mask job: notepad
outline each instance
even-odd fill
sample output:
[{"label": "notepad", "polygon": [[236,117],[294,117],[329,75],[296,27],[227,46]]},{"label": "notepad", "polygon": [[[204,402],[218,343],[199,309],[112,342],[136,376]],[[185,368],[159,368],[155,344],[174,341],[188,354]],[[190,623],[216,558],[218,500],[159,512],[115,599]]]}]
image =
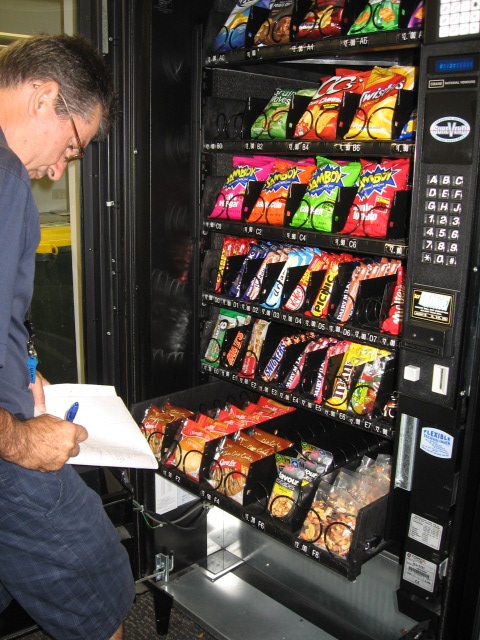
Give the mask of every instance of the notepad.
[{"label": "notepad", "polygon": [[113,386],[82,384],[58,384],[44,386],[47,412],[63,419],[73,402],[79,402],[79,407],[74,422],[83,425],[90,435],[85,441],[80,443],[80,454],[68,460],[69,464],[132,468],[158,469],[158,463],[147,441],[122,400],[117,394]]}]

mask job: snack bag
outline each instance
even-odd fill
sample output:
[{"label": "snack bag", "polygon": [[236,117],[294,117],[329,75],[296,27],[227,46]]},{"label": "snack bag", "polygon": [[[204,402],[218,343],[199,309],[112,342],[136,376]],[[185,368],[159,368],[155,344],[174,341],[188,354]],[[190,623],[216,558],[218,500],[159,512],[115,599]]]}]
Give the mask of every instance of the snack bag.
[{"label": "snack bag", "polygon": [[315,89],[296,90],[277,88],[264,109],[254,122],[251,128],[251,137],[258,139],[286,139],[287,135],[287,129],[286,131],[288,113],[291,105],[292,99],[295,95],[300,95],[313,96]]},{"label": "snack bag", "polygon": [[384,373],[387,362],[393,357],[389,351],[379,350],[376,356],[372,361],[366,363],[353,389],[348,405],[348,411],[358,416],[369,418],[371,417],[377,397],[378,390]]},{"label": "snack bag", "polygon": [[313,340],[307,344],[303,352],[299,356],[282,382],[278,385],[284,387],[290,391],[294,390],[300,384],[306,359],[308,354],[321,349],[326,348],[331,341],[331,338],[327,337],[322,337],[317,340]]},{"label": "snack bag", "polygon": [[335,204],[340,187],[353,187],[358,179],[361,168],[361,162],[355,161],[345,164],[340,164],[322,157],[317,157],[317,169],[313,172],[302,200],[290,223],[291,227],[300,227],[328,233],[332,231],[332,221]]},{"label": "snack bag", "polygon": [[286,202],[293,184],[308,184],[312,174],[315,170],[315,161],[311,158],[307,158],[295,164],[285,160],[277,159],[273,168],[272,172],[267,178],[263,188],[257,201],[253,207],[249,216],[247,222],[253,224],[266,224],[274,226],[280,226],[284,224],[284,218]]},{"label": "snack bag", "polygon": [[285,44],[289,42],[290,38],[291,17],[295,6],[294,0],[271,0],[270,11],[268,18],[261,25],[254,37],[254,42],[256,46],[265,45]]},{"label": "snack bag", "polygon": [[228,236],[224,236],[222,244],[222,248],[217,273],[215,288],[215,293],[220,293],[222,280],[227,260],[229,257],[237,255],[246,255],[248,252],[252,241],[247,238],[237,238]]},{"label": "snack bag", "polygon": [[310,139],[333,140],[337,138],[337,126],[339,111],[343,101],[345,92],[361,95],[371,71],[358,71],[343,69],[337,69],[336,75],[323,78],[319,88],[308,105],[306,110],[299,120],[295,129],[294,138]]},{"label": "snack bag", "polygon": [[368,140],[392,140],[393,117],[398,95],[400,89],[411,90],[415,76],[414,67],[395,67],[387,68],[375,67],[371,72],[361,97],[358,108],[348,131],[343,139]]},{"label": "snack bag", "polygon": [[223,27],[215,38],[214,49],[219,52],[245,48],[245,39],[247,24],[252,6],[262,7],[268,9],[271,0],[239,0],[225,22]]},{"label": "snack bag", "polygon": [[405,274],[402,266],[397,270],[397,280],[387,318],[381,323],[381,331],[397,336],[401,333],[403,318],[404,305],[405,287]]},{"label": "snack bag", "polygon": [[386,238],[389,218],[396,191],[407,191],[410,162],[408,158],[400,158],[395,160],[384,159],[378,164],[361,158],[362,168],[359,180],[359,187],[345,224],[340,233],[363,237],[380,238]]},{"label": "snack bag", "polygon": [[272,246],[265,257],[260,267],[250,283],[248,285],[241,299],[243,301],[251,301],[256,300],[261,291],[263,281],[268,264],[282,262],[286,262],[290,249],[289,247],[285,248],[273,245]]},{"label": "snack bag", "polygon": [[326,37],[341,36],[343,10],[345,5],[345,0],[313,0],[310,8],[300,24],[295,36],[296,40],[318,40]]},{"label": "snack bag", "polygon": [[211,466],[209,482],[216,490],[226,495],[239,503],[243,503],[243,492],[251,464],[261,459],[260,455],[227,438],[222,440],[215,454],[214,461]]},{"label": "snack bag", "polygon": [[260,455],[261,458],[263,458],[274,454],[275,450],[273,447],[268,445],[255,438],[248,435],[245,432],[239,431],[232,437],[233,441],[254,452]]},{"label": "snack bag", "polygon": [[324,390],[325,378],[330,360],[334,357],[345,353],[349,349],[350,341],[342,340],[344,341],[333,342],[330,347],[328,347],[324,360],[317,372],[313,388],[312,396],[316,404],[322,404],[324,400],[324,395],[323,397]]},{"label": "snack bag", "polygon": [[220,354],[227,329],[250,323],[250,316],[228,309],[220,309],[218,317],[216,322],[206,351],[202,361],[215,367],[220,366]]},{"label": "snack bag", "polygon": [[317,546],[337,555],[346,556],[350,550],[356,524],[356,520],[360,506],[352,496],[344,489],[330,484],[322,480],[319,485],[300,533],[300,538],[313,543]]},{"label": "snack bag", "polygon": [[274,352],[265,367],[263,372],[261,374],[261,378],[266,382],[271,382],[277,380],[281,363],[287,352],[288,348],[295,344],[306,342],[308,338],[307,334],[296,334],[292,335],[285,335],[279,342]]},{"label": "snack bag", "polygon": [[416,132],[417,122],[417,111],[415,108],[412,112],[410,117],[408,121],[404,126],[400,134],[398,139],[404,141],[409,140],[413,140],[415,136]]},{"label": "snack bag", "polygon": [[216,439],[219,435],[216,433],[210,433],[201,427],[193,420],[186,418],[178,429],[174,440],[164,457],[164,461],[167,466],[174,466],[178,468],[193,479],[198,480],[204,450],[206,442]]},{"label": "snack bag", "polygon": [[330,398],[326,399],[325,405],[329,407],[343,411],[347,410],[347,404],[351,385],[356,368],[365,363],[374,360],[378,353],[378,349],[369,346],[356,343],[351,343],[348,349],[345,353],[334,383]]},{"label": "snack bag", "polygon": [[313,250],[307,247],[303,248],[295,248],[290,251],[284,266],[270,292],[266,300],[261,306],[271,309],[276,309],[280,307],[281,298],[287,275],[288,269],[299,266],[305,266],[309,264],[314,254]]},{"label": "snack bag", "polygon": [[241,297],[243,290],[248,284],[243,282],[244,277],[250,260],[261,259],[265,258],[271,250],[271,245],[264,242],[260,242],[257,244],[253,241],[239,271],[236,275],[232,283],[228,292],[229,297],[237,298]]},{"label": "snack bag", "polygon": [[400,0],[369,0],[367,4],[348,31],[348,35],[353,35],[370,33],[378,31],[388,31],[398,29],[398,18],[399,14]]},{"label": "snack bag", "polygon": [[315,248],[313,258],[302,276],[299,282],[283,306],[283,309],[296,312],[302,310],[305,303],[307,289],[310,279],[311,273],[321,270],[324,266],[326,262],[325,253]]},{"label": "snack bag", "polygon": [[408,28],[422,28],[423,26],[425,12],[424,1],[420,0],[420,1],[413,12],[411,17],[408,23]]},{"label": "snack bag", "polygon": [[193,416],[193,413],[187,409],[175,406],[167,400],[162,408],[152,404],[147,409],[141,425],[142,429],[155,456],[159,459],[161,455],[161,448],[166,425],[176,420],[187,417]]},{"label": "snack bag", "polygon": [[278,475],[269,498],[268,507],[268,511],[275,517],[288,521],[292,517],[296,507],[301,497],[301,488],[307,484],[304,465],[301,460],[293,461],[285,465]]},{"label": "snack bag", "polygon": [[269,325],[269,321],[258,319],[253,323],[252,331],[250,335],[250,339],[239,376],[250,378],[254,377],[263,344],[267,331]]},{"label": "snack bag", "polygon": [[233,157],[233,170],[226,180],[221,190],[209,219],[226,219],[238,221],[242,219],[242,211],[243,199],[249,183],[253,181],[263,182],[267,177],[271,171],[275,161],[274,158],[260,156],[246,157]]},{"label": "snack bag", "polygon": [[353,261],[353,257],[349,254],[330,254],[328,262],[326,266],[327,271],[324,278],[321,286],[317,293],[313,304],[309,310],[304,315],[327,318],[328,307],[333,286],[338,275],[339,265],[340,263]]}]

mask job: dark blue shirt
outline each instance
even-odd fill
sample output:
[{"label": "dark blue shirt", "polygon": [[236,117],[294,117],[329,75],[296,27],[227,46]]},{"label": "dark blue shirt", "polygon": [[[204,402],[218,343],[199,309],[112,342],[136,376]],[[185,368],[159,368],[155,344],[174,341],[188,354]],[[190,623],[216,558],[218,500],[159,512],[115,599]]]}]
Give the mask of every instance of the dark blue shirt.
[{"label": "dark blue shirt", "polygon": [[34,407],[33,396],[28,387],[30,382],[27,358],[27,348],[28,334],[24,326],[25,316],[32,298],[35,263],[35,252],[40,240],[40,227],[38,210],[33,198],[30,180],[26,169],[20,160],[8,146],[3,133],[0,128],[0,406],[21,418],[33,417]]}]

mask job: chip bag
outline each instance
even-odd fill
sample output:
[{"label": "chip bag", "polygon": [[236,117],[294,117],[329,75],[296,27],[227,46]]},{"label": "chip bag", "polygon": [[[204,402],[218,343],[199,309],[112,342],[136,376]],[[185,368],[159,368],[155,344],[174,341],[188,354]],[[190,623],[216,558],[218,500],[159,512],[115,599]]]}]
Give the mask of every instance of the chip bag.
[{"label": "chip bag", "polygon": [[246,29],[251,9],[254,6],[269,9],[270,0],[238,0],[234,8],[231,12],[215,39],[214,48],[217,52],[227,51],[244,48],[245,44]]},{"label": "chip bag", "polygon": [[311,97],[315,91],[314,89],[304,89],[298,90],[277,88],[262,112],[255,120],[251,128],[251,137],[257,139],[286,139],[287,135],[287,120],[290,108],[292,103],[292,99],[295,95]]},{"label": "chip bag", "polygon": [[284,44],[289,42],[290,38],[291,19],[295,4],[294,0],[271,0],[269,16],[261,25],[254,37],[254,44],[258,46],[263,45],[269,45]]},{"label": "chip bag", "polygon": [[213,210],[209,217],[217,219],[241,220],[242,212],[243,199],[249,183],[253,181],[263,182],[269,174],[275,161],[274,158],[261,156],[245,157],[233,157],[233,170],[226,180],[218,196]]},{"label": "chip bag", "polygon": [[358,108],[348,131],[343,138],[359,140],[391,140],[393,131],[393,119],[399,91],[403,89],[412,89],[415,75],[414,67],[396,67],[386,68],[374,67],[370,74],[364,90],[361,96]]},{"label": "chip bag", "polygon": [[340,233],[363,237],[386,238],[390,213],[396,191],[408,190],[408,179],[410,164],[409,158],[402,158],[390,160],[383,158],[379,164],[361,158],[362,169],[359,179],[359,187],[345,224]]},{"label": "chip bag", "polygon": [[296,125],[294,138],[332,140],[337,138],[337,125],[339,113],[345,93],[362,94],[364,88],[371,71],[358,71],[343,69],[338,69],[336,75],[323,78],[321,84]]},{"label": "chip bag", "polygon": [[284,220],[285,206],[293,184],[308,184],[312,174],[315,170],[315,162],[313,158],[306,158],[295,164],[286,160],[277,159],[272,171],[266,180],[259,197],[248,217],[247,222],[255,224],[266,224],[280,226],[284,224]]},{"label": "chip bag", "polygon": [[308,184],[306,192],[290,223],[291,227],[300,227],[325,232],[331,232],[334,208],[340,188],[354,186],[358,179],[361,168],[361,163],[356,161],[345,164],[340,164],[322,157],[317,157],[317,168],[313,173]]},{"label": "chip bag", "polygon": [[380,31],[388,31],[398,29],[398,21],[400,4],[400,0],[369,0],[367,4],[348,31],[348,35],[353,35],[370,33]]},{"label": "chip bag", "polygon": [[411,17],[408,23],[408,28],[421,28],[423,25],[425,13],[425,8],[423,0],[420,0],[419,4],[418,4],[413,12]]},{"label": "chip bag", "polygon": [[298,27],[295,38],[298,40],[318,40],[327,37],[338,36],[341,34],[343,10],[345,5],[345,0],[313,0],[309,10]]}]

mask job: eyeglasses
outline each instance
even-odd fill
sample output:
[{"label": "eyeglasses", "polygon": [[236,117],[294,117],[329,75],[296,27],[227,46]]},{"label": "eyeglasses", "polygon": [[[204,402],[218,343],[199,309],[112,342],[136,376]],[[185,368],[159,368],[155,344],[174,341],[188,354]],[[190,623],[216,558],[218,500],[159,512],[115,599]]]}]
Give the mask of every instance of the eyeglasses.
[{"label": "eyeglasses", "polygon": [[[59,97],[60,97],[64,104],[71,123],[73,129],[76,142],[76,152],[64,157],[65,162],[67,163],[78,160],[83,158],[85,154],[85,150],[80,140],[79,136],[73,117],[67,104],[62,94],[58,93]],[[71,145],[70,147],[74,152],[74,148]]]}]

